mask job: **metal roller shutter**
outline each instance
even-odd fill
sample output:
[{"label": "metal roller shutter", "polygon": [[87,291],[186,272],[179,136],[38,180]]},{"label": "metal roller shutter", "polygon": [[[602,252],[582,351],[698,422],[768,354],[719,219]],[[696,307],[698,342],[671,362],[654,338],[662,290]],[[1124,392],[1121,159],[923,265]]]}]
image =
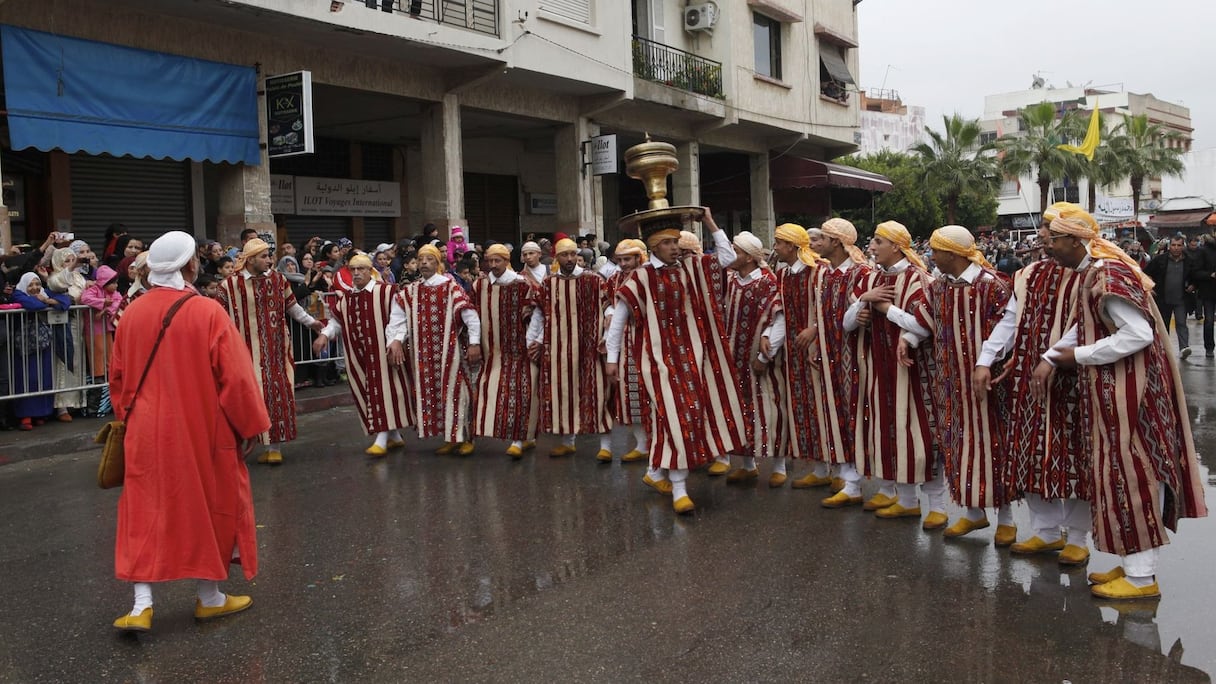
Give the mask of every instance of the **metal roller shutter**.
[{"label": "metal roller shutter", "polygon": [[513,244],[518,248],[520,243],[518,182],[516,176],[489,174],[465,173],[464,177],[465,189],[465,213],[469,224],[465,240],[479,244],[487,239]]},{"label": "metal roller shutter", "polygon": [[394,218],[389,217],[364,217],[364,244],[362,246],[365,250],[371,252],[380,244],[394,242],[391,238]]},{"label": "metal roller shutter", "polygon": [[169,230],[183,230],[193,234],[190,201],[190,177],[188,163],[169,160],[136,159],[101,156],[70,155],[73,231],[78,239],[84,239],[99,254],[104,247],[102,241],[107,227],[114,222],[124,223],[130,233],[147,243]]},{"label": "metal roller shutter", "polygon": [[286,226],[287,239],[298,246],[314,236],[320,237],[325,240],[335,242],[341,238],[350,236],[350,218],[343,216],[289,216],[276,216],[276,221]]}]

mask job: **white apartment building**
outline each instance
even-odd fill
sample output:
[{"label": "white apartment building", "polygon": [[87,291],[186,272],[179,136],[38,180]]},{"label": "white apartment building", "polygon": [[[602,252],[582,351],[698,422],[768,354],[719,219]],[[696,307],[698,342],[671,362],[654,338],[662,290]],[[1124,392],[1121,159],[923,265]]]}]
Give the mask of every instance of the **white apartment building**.
[{"label": "white apartment building", "polygon": [[861,126],[856,139],[859,146],[858,154],[867,155],[882,151],[904,153],[919,144],[927,142],[925,107],[905,105],[896,91],[867,91],[862,94]]},{"label": "white apartment building", "polygon": [[[641,184],[620,173],[595,175],[588,166],[593,136],[616,135],[616,157],[647,136],[676,144],[682,168],[671,178],[674,203],[711,205],[721,224],[769,235],[779,213],[829,215],[832,185],[879,186],[883,180],[846,177],[821,162],[854,150],[858,125],[856,0],[752,0],[729,2],[654,0],[112,0],[9,0],[0,4],[8,131],[0,157],[13,241],[36,240],[56,228],[96,241],[110,222],[123,222],[135,236],[150,237],[178,227],[231,244],[245,227],[295,242],[310,237],[351,236],[361,247],[416,234],[425,223],[466,226],[470,239],[518,242],[528,233],[594,233],[615,239],[616,218],[645,207]],[[310,154],[270,158],[269,149],[301,140],[306,130],[268,130],[266,78],[309,71],[315,148]]]},{"label": "white apartment building", "polygon": [[[1059,114],[1077,109],[1091,111],[1097,106],[1103,113],[1108,131],[1121,122],[1121,114],[1148,115],[1149,121],[1183,137],[1177,144],[1184,150],[1190,150],[1192,130],[1189,108],[1161,100],[1150,94],[1139,94],[1113,89],[1085,87],[1058,88],[1044,86],[1025,90],[986,96],[981,124],[984,130],[984,142],[991,142],[1005,134],[1019,134],[1018,109],[1049,101],[1055,105]],[[1021,229],[1037,226],[1042,209],[1039,205],[1039,188],[1035,179],[1027,175],[1015,180],[1006,180],[1000,189],[998,213],[1000,226]],[[1114,223],[1133,220],[1130,184],[1125,182],[1097,189],[1096,206],[1089,208],[1100,222]],[[1084,179],[1062,179],[1053,189],[1047,201],[1069,201],[1085,205],[1089,183]],[[1140,222],[1145,223],[1162,200],[1162,178],[1146,180],[1142,193]]]}]

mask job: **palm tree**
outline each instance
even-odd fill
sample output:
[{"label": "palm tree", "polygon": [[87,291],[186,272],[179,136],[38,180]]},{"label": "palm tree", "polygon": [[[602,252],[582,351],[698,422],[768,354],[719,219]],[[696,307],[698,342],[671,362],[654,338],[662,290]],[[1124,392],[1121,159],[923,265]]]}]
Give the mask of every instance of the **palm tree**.
[{"label": "palm tree", "polygon": [[[1112,185],[1126,177],[1120,160],[1109,140],[1109,135],[1105,135],[1095,150],[1093,161],[1076,154],[1074,160],[1079,166],[1077,172],[1080,177],[1087,179],[1087,207],[1089,212],[1094,213],[1096,206],[1096,191],[1098,187]],[[1085,137],[1090,116],[1080,115],[1068,118],[1061,124],[1069,128],[1064,132],[1076,144]],[[1099,130],[1107,131],[1105,117],[1099,112]]]},{"label": "palm tree", "polygon": [[1171,175],[1180,176],[1185,169],[1180,157],[1182,152],[1181,148],[1168,146],[1167,143],[1182,138],[1178,133],[1166,130],[1157,124],[1149,122],[1147,115],[1123,115],[1123,121],[1114,129],[1110,143],[1123,169],[1122,177],[1128,177],[1132,189],[1133,215],[1138,217],[1140,199],[1145,179]]},{"label": "palm tree", "polygon": [[1018,116],[1022,135],[1007,134],[997,141],[997,148],[1000,154],[1000,168],[1005,177],[1016,178],[1024,174],[1034,176],[1040,189],[1040,210],[1048,206],[1048,196],[1054,180],[1082,175],[1080,165],[1077,161],[1078,155],[1059,149],[1058,145],[1068,142],[1075,127],[1071,115],[1058,119],[1055,106],[1048,101],[1019,110]]},{"label": "palm tree", "polygon": [[995,160],[987,154],[988,147],[979,143],[981,128],[977,119],[968,120],[956,114],[943,117],[944,135],[928,127],[924,128],[931,142],[916,145],[910,150],[915,154],[926,184],[933,193],[945,197],[947,220],[950,224],[955,224],[959,198],[970,191],[981,195],[995,193],[997,185],[997,170]]}]

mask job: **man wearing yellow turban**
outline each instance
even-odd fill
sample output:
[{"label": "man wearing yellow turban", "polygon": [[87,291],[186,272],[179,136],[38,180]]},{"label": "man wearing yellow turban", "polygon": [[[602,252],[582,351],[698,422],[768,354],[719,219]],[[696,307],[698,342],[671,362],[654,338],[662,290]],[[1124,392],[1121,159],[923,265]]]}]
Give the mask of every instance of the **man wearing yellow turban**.
[{"label": "man wearing yellow turban", "polygon": [[652,248],[651,262],[632,273],[615,294],[615,303],[606,340],[607,374],[611,381],[618,377],[624,329],[632,324],[640,338],[635,343],[643,404],[649,407],[652,421],[650,468],[642,482],[663,493],[671,492],[673,509],[679,515],[696,509],[685,488],[689,470],[706,465],[718,454],[729,453],[741,444],[743,418],[738,397],[738,386],[730,359],[721,304],[721,269],[736,258],[729,240],[714,221],[711,212],[705,208],[702,221],[714,240],[716,254],[680,258],[678,236],[654,237],[666,230],[667,217],[660,219],[658,226],[640,225]]},{"label": "man wearing yellow turban", "polygon": [[1042,397],[1057,367],[1079,369],[1078,432],[1092,437],[1084,443],[1080,461],[1093,483],[1090,495],[1094,541],[1096,549],[1122,557],[1122,565],[1109,572],[1091,574],[1091,593],[1100,598],[1126,600],[1160,596],[1155,574],[1159,547],[1168,542],[1167,529],[1175,531],[1178,518],[1206,516],[1203,487],[1176,360],[1166,347],[1163,323],[1138,268],[1101,240],[1087,220],[1062,216],[1051,221],[1045,237],[1046,249],[1063,267],[1081,272],[1081,282],[1076,292],[1073,326],[1044,355],[1032,378],[1032,391]]},{"label": "man wearing yellow turban", "polygon": [[445,443],[435,452],[441,455],[455,454],[466,456],[474,452],[471,428],[471,381],[469,367],[481,362],[481,321],[462,287],[451,277],[443,273],[444,255],[434,245],[424,245],[417,253],[420,279],[401,288],[395,298],[387,333],[390,340],[388,347],[390,362],[404,366],[416,385],[415,412],[419,439],[441,436]]},{"label": "man wearing yellow turban", "polygon": [[1007,396],[1004,386],[992,393],[987,386],[975,387],[974,378],[983,346],[1001,321],[1012,296],[1011,289],[977,249],[971,232],[960,226],[944,226],[930,236],[933,260],[942,274],[929,288],[928,297],[935,324],[932,349],[937,372],[929,376],[935,392],[939,432],[945,475],[955,501],[966,508],[966,514],[945,530],[946,538],[959,537],[989,526],[985,508],[997,507],[997,546],[1007,546],[1017,538],[1010,503],[1017,498],[1007,446]]},{"label": "man wearing yellow turban", "polygon": [[874,510],[879,518],[920,517],[921,510],[917,487],[923,483],[930,510],[922,525],[926,530],[945,527],[947,494],[941,471],[935,467],[934,436],[931,423],[932,398],[929,385],[933,362],[928,345],[920,344],[929,338],[933,320],[926,295],[931,280],[911,246],[911,236],[904,226],[892,220],[879,224],[870,245],[878,268],[860,280],[854,291],[855,301],[844,314],[844,326],[849,332],[865,325],[859,353],[860,405],[868,407],[866,415],[860,416],[858,437],[863,443],[866,472],[880,482],[879,492],[863,505],[866,510]]},{"label": "man wearing yellow turban", "polygon": [[319,356],[332,340],[341,334],[346,353],[347,373],[351,391],[365,434],[375,435],[374,442],[364,452],[372,457],[384,457],[390,449],[405,446],[399,430],[414,425],[413,408],[408,396],[416,389],[410,381],[402,365],[391,363],[386,352],[389,346],[388,327],[393,309],[395,289],[381,280],[372,260],[364,253],[352,255],[347,263],[351,276],[351,289],[338,289],[328,304],[330,312],[329,322],[312,344],[314,356]]},{"label": "man wearing yellow turban", "polygon": [[535,318],[536,290],[525,277],[515,272],[510,266],[510,250],[503,244],[495,244],[485,250],[486,276],[475,280],[472,287],[471,298],[482,325],[482,340],[485,351],[483,367],[477,378],[473,431],[476,436],[496,438],[511,441],[505,453],[515,459],[521,458],[524,452],[534,447],[539,417],[539,403],[536,395],[538,370],[529,357],[528,345],[535,333],[530,332],[530,321]]},{"label": "man wearing yellow turban", "polygon": [[859,331],[846,331],[841,322],[850,304],[853,291],[860,279],[870,273],[869,261],[854,244],[857,237],[856,229],[848,220],[833,217],[821,225],[819,243],[825,263],[816,269],[817,276],[811,287],[816,333],[809,352],[811,359],[820,361],[820,370],[812,375],[813,403],[818,420],[819,442],[814,458],[816,462],[811,474],[792,483],[795,488],[825,486],[833,468],[837,476],[830,481],[836,493],[820,501],[825,508],[840,508],[861,504],[860,475],[856,466],[859,456],[854,432],[858,417],[858,385],[855,371],[859,338]]},{"label": "man wearing yellow turban", "polygon": [[271,268],[273,251],[269,244],[257,237],[246,242],[238,260],[240,266],[235,274],[220,283],[217,300],[226,310],[249,347],[254,367],[260,372],[260,382],[271,421],[271,428],[259,438],[266,447],[257,462],[272,465],[281,464],[283,460],[281,444],[295,439],[297,434],[294,386],[294,364],[288,318],[319,332],[324,325],[312,317],[296,302],[290,283],[282,274]]},{"label": "man wearing yellow turban", "polygon": [[546,277],[540,287],[539,302],[529,334],[529,352],[540,362],[540,430],[561,437],[560,443],[550,451],[550,458],[566,457],[576,453],[575,438],[581,434],[601,435],[597,458],[611,460],[609,431],[612,425],[607,406],[609,384],[605,378],[600,348],[604,327],[604,312],[610,301],[606,281],[592,271],[578,265],[578,247],[573,240],[564,237],[555,244],[555,272]]},{"label": "man wearing yellow turban", "polygon": [[[650,438],[645,428],[643,416],[646,409],[639,392],[638,359],[633,355],[624,355],[622,371],[618,373],[615,384],[615,391],[610,398],[609,411],[617,427],[631,427],[635,446],[619,458],[622,463],[642,462],[649,458]],[[614,257],[618,270],[609,277],[607,283],[609,293],[615,293],[649,257],[645,243],[637,239],[624,239],[619,242],[614,252]],[[622,345],[626,350],[634,347],[635,326],[626,326],[622,333]],[[612,451],[601,452],[600,463],[612,463]],[[607,310],[606,330],[610,327],[611,317],[614,310],[611,304]]]},{"label": "man wearing yellow turban", "polygon": [[[818,331],[813,320],[813,282],[823,261],[810,247],[810,240],[806,229],[797,224],[788,223],[777,226],[772,249],[779,265],[777,309],[760,340],[757,368],[775,362],[783,432],[777,439],[779,445],[774,455],[769,481],[769,487],[782,487],[787,480],[787,458],[811,460],[817,452],[820,428],[813,399],[815,370],[809,350]],[[825,465],[820,473],[815,470],[794,482],[797,488],[816,486],[830,482]],[[781,353],[786,342],[787,330],[793,333],[793,342]]]}]

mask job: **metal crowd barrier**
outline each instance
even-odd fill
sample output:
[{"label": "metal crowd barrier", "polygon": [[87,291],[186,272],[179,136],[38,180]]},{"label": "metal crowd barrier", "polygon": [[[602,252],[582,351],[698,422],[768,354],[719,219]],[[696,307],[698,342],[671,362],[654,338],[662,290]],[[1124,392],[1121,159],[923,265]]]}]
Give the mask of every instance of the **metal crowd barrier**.
[{"label": "metal crowd barrier", "polygon": [[[113,343],[113,334],[90,335],[90,321],[100,319],[102,313],[84,305],[74,305],[67,311],[32,311],[17,309],[0,310],[0,396],[7,400],[97,390],[108,386],[108,364]],[[319,356],[312,353],[313,332],[293,320],[289,322],[295,365],[333,363],[344,369],[344,354],[340,340],[334,341]],[[84,407],[85,399],[83,395],[71,403]],[[334,295],[327,293],[325,299]]]}]

